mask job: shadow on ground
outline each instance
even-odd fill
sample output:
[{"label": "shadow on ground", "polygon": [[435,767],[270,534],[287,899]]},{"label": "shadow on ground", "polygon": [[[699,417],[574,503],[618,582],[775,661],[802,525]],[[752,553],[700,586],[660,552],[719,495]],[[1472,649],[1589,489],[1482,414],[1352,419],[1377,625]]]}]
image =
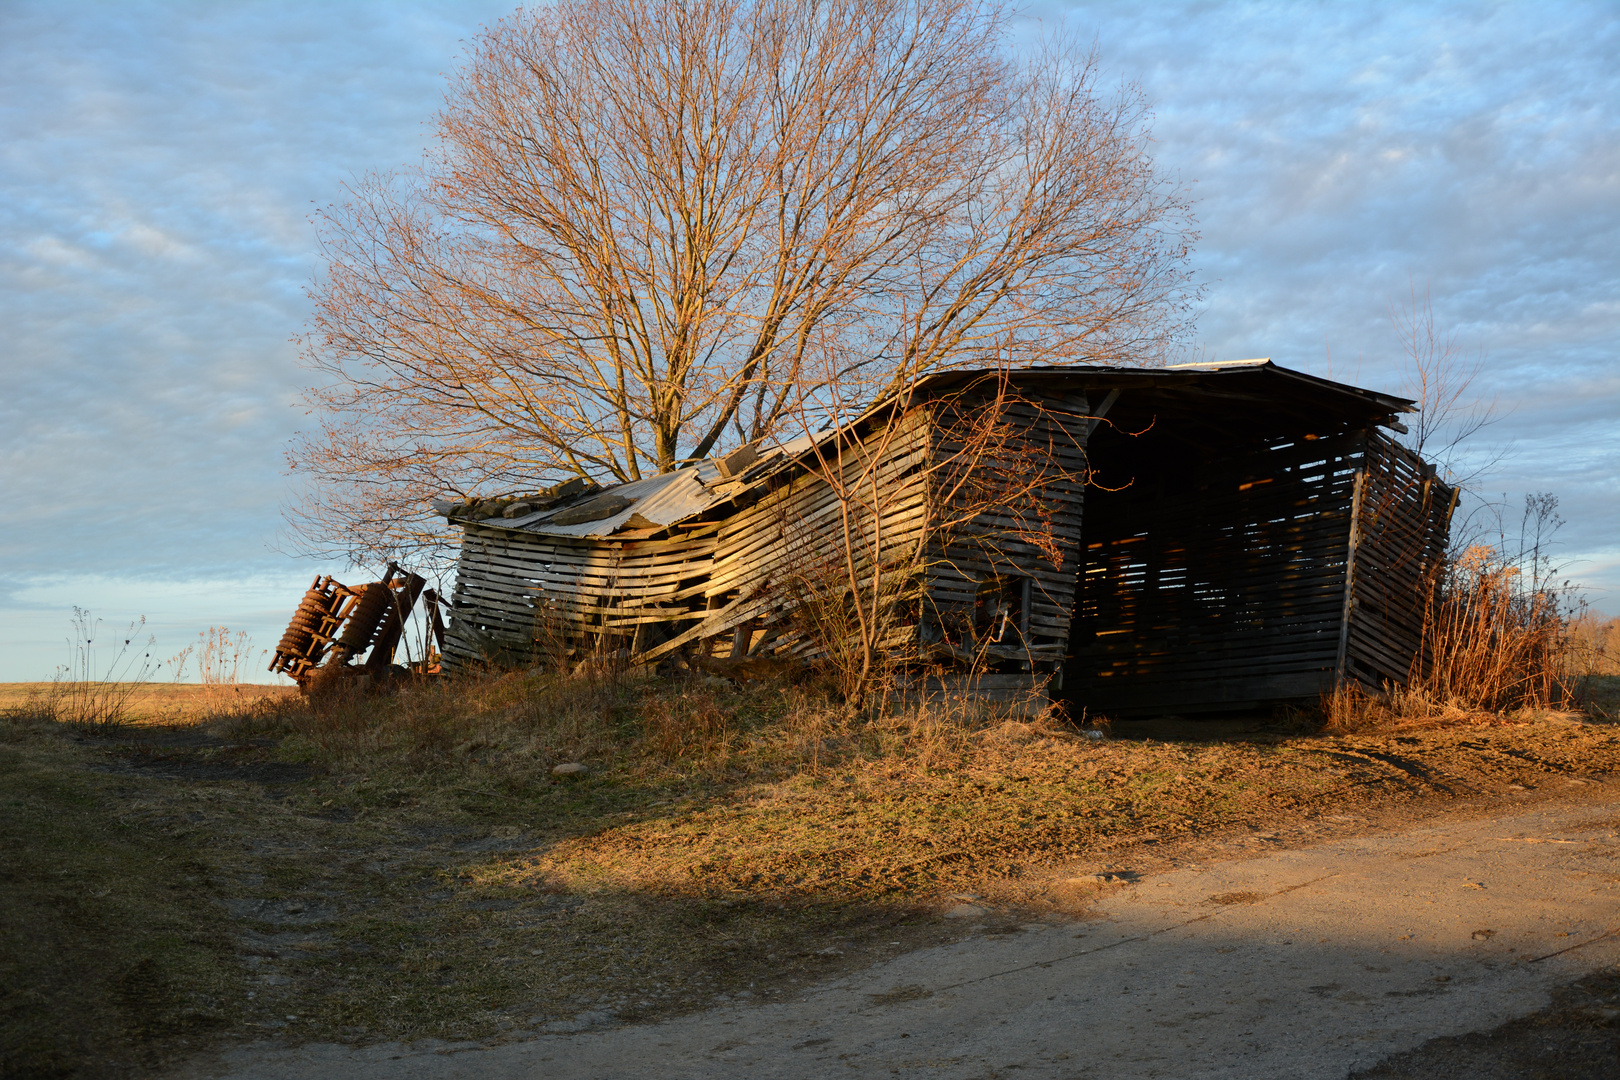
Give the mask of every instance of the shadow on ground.
[{"label": "shadow on ground", "polygon": [[1552,1006],[1487,1032],[1433,1039],[1415,1049],[1390,1058],[1371,1069],[1352,1073],[1350,1080],[1593,1080],[1613,1080],[1620,1075],[1620,969],[1611,969],[1579,980],[1554,992]]}]

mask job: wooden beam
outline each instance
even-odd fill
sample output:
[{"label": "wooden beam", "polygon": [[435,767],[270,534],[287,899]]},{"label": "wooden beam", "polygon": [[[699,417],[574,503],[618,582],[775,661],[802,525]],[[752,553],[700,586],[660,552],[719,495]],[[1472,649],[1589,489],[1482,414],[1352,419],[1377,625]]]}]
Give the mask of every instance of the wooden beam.
[{"label": "wooden beam", "polygon": [[1356,551],[1360,538],[1359,533],[1360,513],[1366,469],[1356,471],[1352,497],[1350,526],[1348,531],[1343,603],[1341,611],[1339,638],[1335,668],[1335,688],[1343,687],[1354,605]]},{"label": "wooden beam", "polygon": [[1086,421],[1085,426],[1085,437],[1088,442],[1092,433],[1106,417],[1109,411],[1119,398],[1121,391],[1117,386],[1107,394],[1102,403]]}]

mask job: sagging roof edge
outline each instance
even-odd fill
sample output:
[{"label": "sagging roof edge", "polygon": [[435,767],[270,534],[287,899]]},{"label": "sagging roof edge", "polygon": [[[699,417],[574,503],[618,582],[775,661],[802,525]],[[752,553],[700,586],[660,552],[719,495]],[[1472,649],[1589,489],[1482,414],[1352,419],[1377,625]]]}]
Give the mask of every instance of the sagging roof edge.
[{"label": "sagging roof edge", "polygon": [[[450,523],[568,539],[625,541],[650,539],[740,497],[795,465],[821,445],[860,430],[908,397],[1005,377],[1013,383],[1074,382],[1093,389],[1120,389],[1195,380],[1205,377],[1258,376],[1355,403],[1376,424],[1391,424],[1395,415],[1416,410],[1412,400],[1349,385],[1280,366],[1266,359],[1186,364],[1165,368],[1139,368],[1110,365],[1074,365],[1010,369],[998,368],[952,369],[929,374],[904,391],[881,398],[839,427],[801,436],[761,449],[759,460],[735,476],[721,477],[715,459],[707,459],[667,473],[593,490],[588,496],[523,517],[494,519],[449,516]],[[595,500],[613,497],[632,499],[629,505],[600,519],[571,525],[548,527],[548,520]],[[638,516],[649,526],[625,532],[625,526]],[[435,500],[435,510],[446,514],[455,504]]]}]

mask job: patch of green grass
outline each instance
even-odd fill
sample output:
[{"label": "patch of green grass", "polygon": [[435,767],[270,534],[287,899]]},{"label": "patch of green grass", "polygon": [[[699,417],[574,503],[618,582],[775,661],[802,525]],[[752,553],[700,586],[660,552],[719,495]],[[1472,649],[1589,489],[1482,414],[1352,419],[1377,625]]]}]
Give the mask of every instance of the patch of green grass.
[{"label": "patch of green grass", "polygon": [[0,1076],[116,1075],[145,1063],[144,1045],[186,1043],[224,1024],[243,993],[221,911],[210,905],[207,869],[183,840],[119,818],[120,783],[78,767],[77,755],[53,733],[20,739],[14,727],[0,747],[0,845],[4,872],[0,877]]}]

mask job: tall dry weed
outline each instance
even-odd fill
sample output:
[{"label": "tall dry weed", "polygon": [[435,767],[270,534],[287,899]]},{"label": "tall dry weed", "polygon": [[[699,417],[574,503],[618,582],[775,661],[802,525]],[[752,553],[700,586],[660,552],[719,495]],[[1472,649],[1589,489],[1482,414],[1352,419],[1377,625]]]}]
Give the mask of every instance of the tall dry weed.
[{"label": "tall dry weed", "polygon": [[[106,728],[121,726],[129,721],[131,703],[142,687],[152,681],[161,665],[151,657],[155,638],[149,634],[141,641],[146,621],[144,615],[130,624],[122,635],[114,634],[110,641],[101,638],[102,620],[96,619],[89,610],[73,606],[69,663],[58,668],[48,690],[35,701],[33,708],[42,719],[83,727]],[[105,656],[108,649],[112,657],[104,664],[97,658]]]},{"label": "tall dry weed", "polygon": [[1375,726],[1380,727],[1489,722],[1502,715],[1570,707],[1578,696],[1583,664],[1576,636],[1570,632],[1579,611],[1536,564],[1504,556],[1499,547],[1474,543],[1447,560],[1426,596],[1420,648],[1404,686],[1392,685],[1374,694],[1352,681],[1324,696],[1320,705],[1324,730],[1343,734]]},{"label": "tall dry weed", "polygon": [[1494,547],[1476,543],[1448,563],[1426,606],[1423,643],[1407,684],[1413,705],[1468,708],[1491,713],[1511,709],[1560,707],[1570,699],[1567,615],[1562,597],[1545,582],[1536,581]]}]

